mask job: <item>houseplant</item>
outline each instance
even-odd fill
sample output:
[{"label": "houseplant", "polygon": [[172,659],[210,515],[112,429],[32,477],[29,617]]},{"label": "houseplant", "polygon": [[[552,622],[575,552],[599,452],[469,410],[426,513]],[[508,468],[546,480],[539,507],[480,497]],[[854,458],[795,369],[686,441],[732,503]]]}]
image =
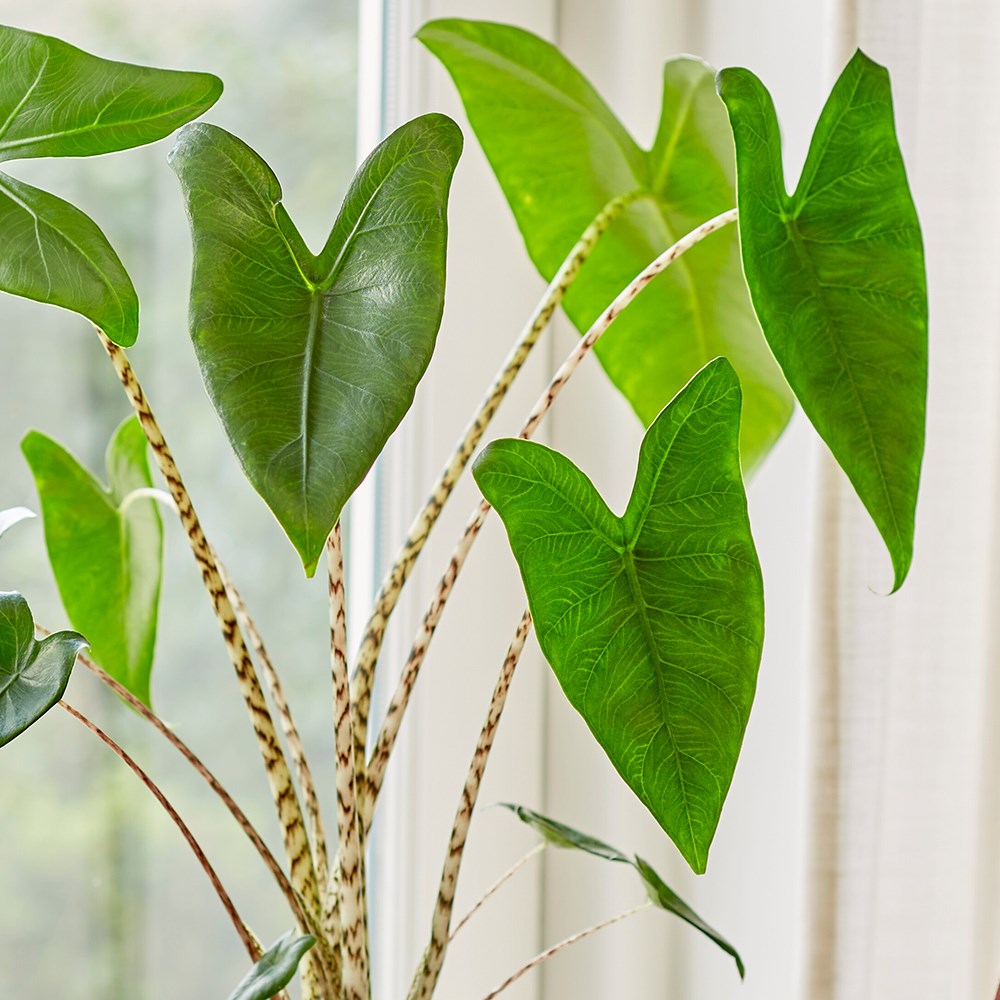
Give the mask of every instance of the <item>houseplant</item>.
[{"label": "houseplant", "polygon": [[[783,192],[774,110],[761,83],[743,69],[722,71],[716,100],[712,73],[692,59],[667,63],[663,122],[651,154],[640,150],[582,78],[551,47],[516,29],[465,22],[435,22],[420,37],[451,70],[536,263],[551,286],[440,479],[379,595],[348,691],[337,524],[342,507],[405,411],[433,346],[443,297],[444,205],[461,143],[455,125],[428,115],[394,132],[363,165],[324,250],[312,256],[283,209],[278,181],[252,149],[214,125],[184,128],[171,159],[186,198],[195,245],[191,330],[207,387],[243,467],[312,573],[326,549],[329,560],[337,730],[339,852],[328,857],[310,772],[266,651],[195,515],[183,482],[124,351],[137,333],[137,304],[126,272],[96,226],[67,204],[11,180],[7,195],[6,290],[72,308],[93,321],[140,420],[123,425],[109,448],[108,491],[51,440],[31,434],[23,446],[38,482],[50,558],[71,622],[89,639],[96,674],[155,725],[147,703],[161,527],[143,442],[148,439],[200,565],[254,724],[281,817],[289,874],[257,845],[305,935],[283,939],[236,996],[267,996],[284,985],[310,943],[304,981],[310,995],[367,995],[363,841],[402,715],[450,590],[489,507],[484,501],[473,516],[422,626],[383,728],[365,755],[372,677],[385,624],[441,507],[532,344],[561,300],[585,336],[528,418],[528,438],[575,367],[640,290],[683,253],[684,278],[669,270],[601,342],[602,362],[648,424],[630,509],[617,519],[570,460],[525,442],[494,442],[476,463],[477,482],[506,523],[531,606],[510,647],[457,815],[428,946],[410,995],[430,996],[445,956],[462,846],[508,685],[533,618],[555,674],[620,772],[697,872],[704,870],[752,702],[763,624],[761,583],[743,499],[738,440],[746,467],[760,459],[782,428],[791,399],[778,368],[850,477],[885,538],[901,585],[909,563],[922,438],[926,321],[919,232],[893,131],[886,73],[859,53],[844,72],[821,118],[796,195]],[[90,155],[151,140],[205,110],[219,94],[217,80],[97,62],[55,41],[6,29],[5,87],[8,110],[0,155]],[[64,632],[35,644],[24,600],[6,597],[4,740],[13,738],[59,699],[83,638]],[[657,901],[730,947],[677,899],[645,863],[519,807],[515,812],[550,838],[635,867]],[[304,810],[247,648],[253,645],[288,740]],[[94,578],[123,581],[116,614],[92,596]],[[229,902],[227,907],[255,962],[262,951]],[[735,136],[740,212],[734,210],[730,135]],[[542,119],[558,142],[524,142]],[[84,99],[52,107],[69,80]],[[738,219],[749,295],[742,282],[733,223]],[[252,839],[250,822],[228,803]]]}]

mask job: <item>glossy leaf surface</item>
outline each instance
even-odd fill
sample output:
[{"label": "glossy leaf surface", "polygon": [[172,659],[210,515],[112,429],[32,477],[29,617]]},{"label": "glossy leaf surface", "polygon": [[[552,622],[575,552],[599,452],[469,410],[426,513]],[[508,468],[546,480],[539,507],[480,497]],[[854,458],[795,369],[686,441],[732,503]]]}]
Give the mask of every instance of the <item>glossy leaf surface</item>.
[{"label": "glossy leaf surface", "polygon": [[276,993],[288,985],[296,973],[299,963],[308,950],[316,944],[316,939],[312,935],[297,936],[294,931],[288,931],[271,946],[258,961],[253,968],[229,996],[226,1000],[269,1000]]},{"label": "glossy leaf surface", "polygon": [[30,509],[23,507],[16,507],[0,511],[0,538],[7,531],[16,524],[24,520],[34,518],[36,515]]},{"label": "glossy leaf surface", "polygon": [[415,388],[431,357],[443,309],[447,194],[463,140],[457,126],[443,115],[425,115],[401,127],[378,146],[358,171],[325,247],[317,257],[308,250],[281,203],[282,192],[274,173],[252,149],[222,129],[201,123],[184,128],[170,158],[186,196],[194,240],[191,331],[205,384],[248,478],[273,511],[311,573],[340,512],[412,402]]},{"label": "glossy leaf surface", "polygon": [[102,59],[55,38],[6,26],[0,26],[0,61],[4,67],[0,80],[0,161],[33,157],[87,156],[128,149],[163,138],[213,105],[222,93],[222,81],[210,74],[165,70]]},{"label": "glossy leaf surface", "polygon": [[84,316],[121,346],[130,346],[136,340],[138,329],[138,300],[129,276],[117,254],[101,231],[91,219],[69,202],[0,173],[0,285],[5,292],[68,309]]},{"label": "glossy leaf surface", "polygon": [[[37,157],[87,156],[127,149],[160,139],[212,106],[222,92],[221,81],[208,74],[161,70],[97,58],[55,38],[0,25],[0,161]],[[0,290],[77,311],[103,330],[115,343],[130,347],[138,334],[138,304],[134,288],[119,258],[97,225],[79,210],[60,199],[0,173]]]},{"label": "glossy leaf surface", "polygon": [[[503,25],[465,20],[438,20],[425,25],[416,35],[444,65],[454,79],[472,126],[496,174],[535,266],[549,281],[583,230],[611,199],[631,195],[637,198],[603,237],[565,297],[565,310],[581,333],[646,265],[682,235],[735,205],[732,139],[724,108],[715,93],[713,70],[691,57],[671,60],[664,66],[662,113],[652,150],[642,149],[582,74],[551,44],[524,30]],[[791,415],[792,397],[760,333],[742,275],[735,227],[726,227],[692,250],[646,289],[595,349],[604,367],[646,426],[695,372],[717,355],[729,357],[742,379],[746,401],[743,428],[744,465],[751,467],[768,451]]]},{"label": "glossy leaf surface", "polygon": [[896,136],[888,72],[858,51],[836,83],[816,127],[797,189],[788,196],[783,181],[780,134],[772,100],[761,82],[745,69],[726,69],[719,74],[719,91],[728,108],[737,145],[740,227],[745,273],[764,333],[802,407],[850,479],[887,545],[895,571],[894,590],[902,584],[911,562],[916,501],[924,441],[927,376],[927,304],[922,237]]},{"label": "glossy leaf surface", "polygon": [[107,488],[55,441],[38,432],[28,433],[21,445],[33,473],[40,498],[47,550],[62,600],[71,624],[89,637],[92,659],[146,704],[151,705],[150,681],[155,643],[162,562],[162,524],[155,500],[130,496],[133,491],[152,487],[145,437],[137,420],[129,417],[116,431],[107,449]]},{"label": "glossy leaf surface", "polygon": [[548,845],[564,849],[577,849],[604,859],[625,864],[631,867],[638,873],[652,902],[658,907],[679,917],[705,935],[734,959],[742,979],[745,973],[745,967],[736,949],[720,934],[700,917],[695,911],[667,886],[651,866],[638,855],[631,857],[606,843],[524,807],[503,803],[520,819],[535,830]]},{"label": "glossy leaf surface", "polygon": [[34,636],[34,623],[28,604],[19,593],[0,593],[0,746],[4,745],[31,726],[59,701],[66,687],[78,654],[87,646],[87,640],[77,633],[64,631],[54,633],[38,642]]},{"label": "glossy leaf surface", "polygon": [[740,749],[753,698],[763,639],[763,595],[761,575],[749,525],[738,456],[741,398],[738,377],[725,359],[717,359],[697,374],[648,429],[640,451],[635,484],[624,517],[612,514],[588,478],[566,458],[540,445],[520,440],[497,440],[485,450],[474,468],[477,483],[503,520],[522,575],[541,648],[565,692],[628,785],[652,813],[695,871],[702,873]]}]

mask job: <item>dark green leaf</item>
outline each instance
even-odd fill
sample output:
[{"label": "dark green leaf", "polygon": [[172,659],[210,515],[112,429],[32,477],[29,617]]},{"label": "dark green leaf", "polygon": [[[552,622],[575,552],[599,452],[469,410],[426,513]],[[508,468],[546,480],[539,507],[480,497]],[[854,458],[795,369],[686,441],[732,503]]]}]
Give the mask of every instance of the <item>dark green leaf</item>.
[{"label": "dark green leaf", "polygon": [[195,242],[190,325],[205,384],[250,482],[269,505],[312,574],[327,537],[346,502],[409,407],[433,349],[443,309],[447,196],[462,142],[457,125],[442,115],[426,115],[405,125],[388,137],[360,167],[325,247],[317,257],[309,252],[281,203],[282,193],[275,175],[254,151],[224,130],[203,123],[185,127],[170,158],[186,197]]},{"label": "dark green leaf", "polygon": [[[566,297],[565,310],[582,333],[632,278],[678,238],[735,204],[732,138],[710,67],[690,57],[671,60],[664,66],[662,115],[652,151],[642,150],[592,86],[555,47],[527,31],[503,25],[465,20],[438,20],[423,26],[417,36],[442,62],[455,81],[472,126],[496,174],[537,269],[549,281],[583,230],[611,199],[632,195],[637,198],[599,243]],[[606,371],[647,426],[696,371],[717,355],[729,356],[741,378],[746,398],[742,442],[745,467],[755,465],[778,437],[791,414],[791,395],[760,333],[741,273],[737,235],[733,226],[713,235],[682,258],[638,298],[595,349]]]},{"label": "dark green leaf", "polygon": [[630,857],[608,844],[522,806],[504,803],[504,807],[511,811],[540,834],[545,842],[555,847],[577,849],[604,859],[629,865],[637,871],[652,902],[660,908],[678,916],[705,935],[734,958],[741,978],[745,972],[743,963],[738,953],[730,943],[702,919],[696,912],[668,887],[648,863],[638,856]]},{"label": "dark green leaf", "polygon": [[659,907],[678,916],[707,936],[722,949],[734,958],[741,978],[745,976],[745,968],[742,959],[734,947],[722,936],[709,925],[687,904],[669,888],[647,862],[637,855],[634,864],[647,889],[650,899]]},{"label": "dark green leaf", "polygon": [[[54,38],[0,25],[0,161],[37,157],[87,156],[131,148],[160,139],[212,106],[221,94],[221,81],[208,74],[161,70],[101,59]],[[115,343],[130,347],[138,333],[138,303],[134,288],[119,258],[99,228],[87,216],[63,200],[0,173],[0,290],[77,311],[103,330]]]},{"label": "dark green leaf", "polygon": [[115,342],[129,347],[136,340],[138,327],[138,300],[128,274],[116,253],[95,223],[81,211],[66,201],[0,173],[0,289],[12,294],[62,307],[83,315],[107,334]]},{"label": "dark green leaf", "polygon": [[27,508],[21,507],[16,507],[0,511],[0,536],[16,524],[24,520],[33,518],[37,515]]},{"label": "dark green leaf", "polygon": [[64,631],[55,633],[38,642],[34,637],[34,622],[26,600],[17,592],[0,593],[0,746],[5,745],[33,724],[61,699],[78,655],[87,645],[87,640],[77,633]]},{"label": "dark green leaf", "polygon": [[88,156],[136,147],[164,137],[210,108],[222,93],[222,82],[210,74],[164,70],[101,59],[53,37],[0,25],[0,161],[33,157]]},{"label": "dark green leaf", "polygon": [[227,1000],[268,1000],[289,983],[295,974],[300,961],[307,951],[315,945],[316,940],[312,935],[296,936],[294,931],[288,931],[260,958],[253,968],[229,996]]},{"label": "dark green leaf", "polygon": [[783,181],[781,143],[773,102],[760,80],[744,69],[726,69],[719,74],[718,89],[729,110],[736,143],[739,184],[740,231],[745,272],[765,336],[803,408],[849,478],[888,546],[895,572],[894,590],[902,584],[911,562],[916,501],[924,441],[927,370],[927,302],[921,232],[895,133],[888,72],[858,51],[839,78],[819,119],[796,191],[789,197]]},{"label": "dark green leaf", "polygon": [[755,690],[763,636],[763,596],[761,574],[750,531],[738,455],[741,396],[737,375],[725,359],[717,359],[697,374],[648,429],[640,451],[635,485],[623,518],[611,512],[586,476],[564,457],[540,445],[519,440],[494,441],[475,464],[475,476],[485,496],[504,521],[522,575],[541,648],[563,688],[623,778],[659,821],[694,870],[702,873],[736,763]]},{"label": "dark green leaf", "polygon": [[155,642],[162,561],[162,525],[155,500],[129,494],[152,486],[145,437],[137,420],[131,417],[118,428],[107,450],[108,488],[100,482],[60,445],[38,432],[30,432],[21,443],[38,487],[49,557],[67,615],[74,626],[90,637],[93,659],[144,703],[151,705],[150,679]]},{"label": "dark green leaf", "polygon": [[542,815],[523,806],[509,803],[500,803],[501,806],[513,812],[520,820],[533,828],[547,844],[559,848],[574,848],[608,860],[631,864],[630,858],[606,843]]}]

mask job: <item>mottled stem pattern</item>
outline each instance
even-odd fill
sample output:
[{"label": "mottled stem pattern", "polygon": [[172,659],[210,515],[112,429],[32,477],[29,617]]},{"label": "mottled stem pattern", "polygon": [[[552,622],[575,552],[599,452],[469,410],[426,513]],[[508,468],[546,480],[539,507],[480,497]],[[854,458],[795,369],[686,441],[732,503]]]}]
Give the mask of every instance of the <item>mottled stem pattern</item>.
[{"label": "mottled stem pattern", "polygon": [[130,755],[99,727],[62,699],[58,705],[93,733],[126,764],[154,796],[179,829],[210,881],[223,906],[230,918],[252,962],[256,962],[262,954],[255,937],[244,923],[215,871],[191,831],[160,789]]},{"label": "mottled stem pattern", "polygon": [[535,857],[541,854],[546,849],[546,841],[541,841],[511,866],[482,894],[459,921],[451,932],[449,941],[453,941],[460,931],[476,914],[489,899]]},{"label": "mottled stem pattern", "polygon": [[537,955],[510,976],[485,996],[483,1000],[492,1000],[524,975],[545,961],[564,949],[604,929],[628,918],[652,906],[651,902],[647,901],[634,908],[619,914],[566,938]]},{"label": "mottled stem pattern", "polygon": [[303,798],[308,835],[312,848],[315,868],[320,887],[325,887],[328,877],[327,845],[316,788],[302,740],[296,726],[275,667],[258,629],[230,575],[216,553],[216,564],[234,609],[244,629],[263,672],[265,681],[272,697],[281,727],[287,741]]},{"label": "mottled stem pattern", "polygon": [[[375,804],[402,720],[422,664],[445,606],[467,556],[490,510],[490,505],[482,499],[466,525],[419,628],[369,761],[362,812],[366,830],[370,824]],[[706,222],[676,242],[649,265],[616,297],[571,351],[533,407],[519,435],[523,439],[530,438],[575,370],[617,318],[647,285],[683,254],[711,234],[736,220],[738,210],[732,209]]]},{"label": "mottled stem pattern", "polygon": [[344,1000],[368,1000],[370,993],[368,966],[367,929],[364,899],[364,870],[355,780],[352,711],[346,651],[346,620],[345,593],[340,526],[338,521],[327,542],[329,581],[331,651],[337,772],[336,776],[339,838],[339,878],[333,882],[339,892],[340,938],[343,994]]},{"label": "mottled stem pattern", "polygon": [[209,545],[170,450],[125,352],[98,330],[99,337],[117,373],[148,440],[158,466],[167,483],[209,595],[253,725],[277,810],[290,867],[290,883],[303,898],[310,913],[318,916],[321,911],[318,885],[302,814],[290,772],[250,654]]},{"label": "mottled stem pattern", "polygon": [[440,883],[432,921],[431,937],[409,991],[408,1000],[428,1000],[434,992],[450,939],[450,925],[459,872],[472,817],[482,780],[513,676],[532,625],[531,614],[526,610],[522,616],[510,645],[498,678],[466,779],[455,818]]},{"label": "mottled stem pattern", "polygon": [[530,317],[434,485],[424,506],[415,519],[403,545],[380,587],[358,655],[352,682],[352,698],[356,713],[356,762],[364,765],[368,724],[375,670],[387,623],[418,557],[447,500],[511,385],[598,241],[627,206],[646,194],[637,191],[611,201],[584,231],[556,273]]}]

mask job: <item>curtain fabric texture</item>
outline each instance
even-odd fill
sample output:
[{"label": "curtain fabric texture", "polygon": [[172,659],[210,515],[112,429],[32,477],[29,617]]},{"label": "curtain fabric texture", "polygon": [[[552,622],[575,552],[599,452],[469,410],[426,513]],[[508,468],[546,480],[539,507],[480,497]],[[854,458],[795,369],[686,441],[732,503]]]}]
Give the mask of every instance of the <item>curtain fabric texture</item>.
[{"label": "curtain fabric texture", "polygon": [[1000,199],[995,177],[1000,145],[1000,113],[992,96],[999,82],[1000,5],[991,0],[840,0],[829,12],[830,65],[841,65],[856,45],[892,69],[899,134],[924,233],[930,300],[930,378],[927,438],[912,572],[904,588],[890,599],[873,594],[890,580],[887,556],[846,480],[825,455],[821,460],[809,725],[812,744],[809,896],[803,996],[815,1000],[928,1000],[994,997],[1000,973],[998,850],[1000,843],[1000,748],[997,741],[999,580],[997,570],[1000,305],[997,278]]}]

